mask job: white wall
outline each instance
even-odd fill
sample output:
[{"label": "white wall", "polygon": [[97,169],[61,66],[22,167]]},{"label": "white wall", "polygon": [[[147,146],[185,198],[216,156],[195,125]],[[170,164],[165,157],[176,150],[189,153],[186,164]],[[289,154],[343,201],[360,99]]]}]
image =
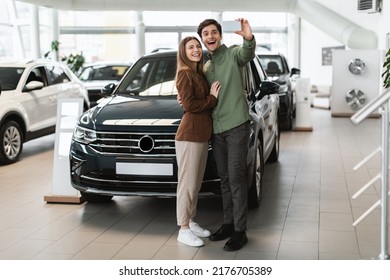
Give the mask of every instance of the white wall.
[{"label": "white wall", "polygon": [[[311,24],[304,20],[302,20],[301,49],[301,63],[302,77],[310,77],[312,84],[323,85],[331,85],[332,81],[332,66],[322,66],[322,48],[326,47],[341,46],[342,44],[329,36]],[[378,49],[384,50],[390,47],[386,42],[386,33],[390,33],[390,0],[384,0],[382,4],[383,9],[381,13],[375,13],[371,14],[359,12],[357,10],[357,0],[316,0],[321,4],[339,14],[345,18],[364,28],[375,31],[378,37]]]},{"label": "white wall", "polygon": [[322,66],[322,48],[329,47],[342,46],[342,44],[306,21],[302,20],[301,27],[301,67],[301,77],[310,78],[312,84],[321,85],[332,85],[332,66],[328,65]]}]

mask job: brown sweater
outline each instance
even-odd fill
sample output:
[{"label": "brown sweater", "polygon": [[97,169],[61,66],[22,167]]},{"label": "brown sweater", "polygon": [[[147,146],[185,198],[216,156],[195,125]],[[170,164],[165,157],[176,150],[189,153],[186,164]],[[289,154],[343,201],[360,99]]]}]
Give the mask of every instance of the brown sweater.
[{"label": "brown sweater", "polygon": [[187,69],[183,69],[178,72],[176,82],[176,86],[181,99],[184,112],[182,119],[176,134],[175,140],[182,141],[204,142],[210,139],[212,131],[212,109],[217,105],[217,99],[209,93],[209,88],[208,83],[205,77],[200,77],[197,79],[193,78],[193,73],[191,76],[191,70]]}]

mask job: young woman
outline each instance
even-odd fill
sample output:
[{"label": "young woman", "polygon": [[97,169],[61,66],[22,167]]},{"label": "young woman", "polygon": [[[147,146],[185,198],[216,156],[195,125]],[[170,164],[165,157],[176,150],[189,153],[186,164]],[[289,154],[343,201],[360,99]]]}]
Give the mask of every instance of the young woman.
[{"label": "young woman", "polygon": [[177,222],[180,227],[179,233],[177,239],[180,242],[190,246],[200,246],[204,245],[203,240],[198,237],[208,237],[211,233],[199,226],[194,220],[196,213],[198,195],[201,185],[205,169],[208,152],[208,146],[212,131],[212,109],[217,105],[217,98],[220,87],[219,81],[212,84],[210,90],[207,81],[203,73],[203,54],[200,41],[195,37],[186,37],[180,43],[177,58],[176,85],[183,110],[183,116],[175,137],[176,155],[178,166],[177,209]]}]

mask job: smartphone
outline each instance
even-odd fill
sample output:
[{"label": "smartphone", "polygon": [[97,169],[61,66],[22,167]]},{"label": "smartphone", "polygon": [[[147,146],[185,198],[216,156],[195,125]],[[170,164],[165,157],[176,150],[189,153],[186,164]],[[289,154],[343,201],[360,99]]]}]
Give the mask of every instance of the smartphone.
[{"label": "smartphone", "polygon": [[222,21],[222,31],[225,32],[230,32],[237,31],[241,30],[241,23],[238,21],[234,21],[235,20],[231,21]]}]

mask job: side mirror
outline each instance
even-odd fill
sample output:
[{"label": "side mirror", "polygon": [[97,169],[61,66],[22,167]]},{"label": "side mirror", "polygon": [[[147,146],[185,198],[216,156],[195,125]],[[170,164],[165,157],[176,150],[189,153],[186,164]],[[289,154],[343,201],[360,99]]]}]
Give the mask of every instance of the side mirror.
[{"label": "side mirror", "polygon": [[292,68],[291,71],[291,75],[290,76],[296,75],[300,75],[300,69],[296,68]]},{"label": "side mirror", "polygon": [[111,83],[107,85],[102,88],[101,92],[105,97],[110,96],[113,92],[116,86],[114,83]]},{"label": "side mirror", "polygon": [[261,98],[266,95],[277,94],[278,94],[279,90],[279,86],[280,87],[278,83],[270,81],[263,81],[260,86],[260,94],[259,98]]},{"label": "side mirror", "polygon": [[43,82],[36,81],[32,81],[28,83],[27,83],[23,89],[23,92],[27,92],[35,90],[39,90],[43,88],[44,86]]}]

